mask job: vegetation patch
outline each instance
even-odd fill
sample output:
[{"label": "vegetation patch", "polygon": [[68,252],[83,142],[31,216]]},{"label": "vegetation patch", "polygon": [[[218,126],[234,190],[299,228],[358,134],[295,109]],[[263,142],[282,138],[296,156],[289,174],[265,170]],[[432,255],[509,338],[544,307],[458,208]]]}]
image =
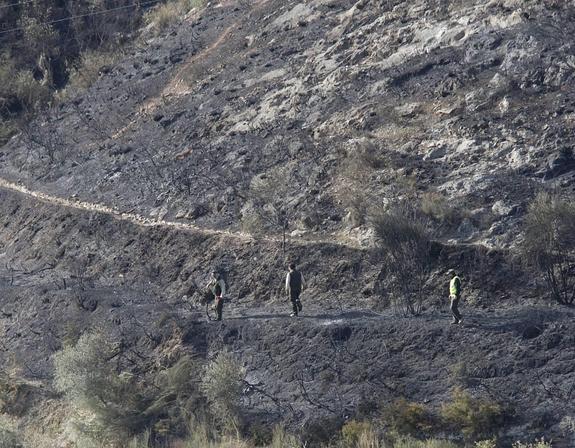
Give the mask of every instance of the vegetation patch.
[{"label": "vegetation patch", "polygon": [[469,393],[458,387],[455,387],[452,393],[452,398],[451,402],[443,404],[441,411],[441,415],[444,421],[453,429],[461,432],[466,439],[476,439],[482,436],[488,436],[498,431],[502,424],[503,416],[503,411],[501,407],[498,403],[485,399],[472,397]]},{"label": "vegetation patch", "polygon": [[144,20],[152,27],[158,35],[172,25],[180,21],[183,16],[193,8],[202,6],[205,0],[171,0],[159,5],[146,14]]},{"label": "vegetation patch", "polygon": [[430,432],[433,428],[433,417],[430,411],[423,405],[419,403],[410,402],[402,398],[393,402],[387,407],[383,409],[382,416],[384,424],[393,431],[405,435],[421,435]]}]

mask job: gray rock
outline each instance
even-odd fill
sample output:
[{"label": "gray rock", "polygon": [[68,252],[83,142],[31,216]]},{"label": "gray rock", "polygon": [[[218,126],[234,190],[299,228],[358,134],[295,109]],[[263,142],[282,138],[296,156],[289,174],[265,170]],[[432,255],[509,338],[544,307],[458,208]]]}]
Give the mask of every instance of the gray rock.
[{"label": "gray rock", "polygon": [[553,154],[548,158],[547,169],[544,176],[544,180],[549,180],[555,178],[571,171],[575,170],[575,157],[573,156],[573,152],[571,148],[565,148]]},{"label": "gray rock", "polygon": [[492,211],[495,215],[502,216],[508,216],[514,213],[517,209],[517,205],[513,205],[505,204],[505,202],[501,200],[499,200],[494,203],[492,207]]},{"label": "gray rock", "polygon": [[304,148],[304,144],[299,141],[293,141],[295,142],[290,142],[288,146],[288,150],[291,156],[296,157]]}]

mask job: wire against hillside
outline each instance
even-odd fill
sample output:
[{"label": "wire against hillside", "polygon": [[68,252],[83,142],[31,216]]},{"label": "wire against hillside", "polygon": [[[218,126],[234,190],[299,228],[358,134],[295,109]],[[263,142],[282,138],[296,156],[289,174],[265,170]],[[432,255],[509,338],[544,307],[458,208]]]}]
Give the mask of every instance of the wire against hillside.
[{"label": "wire against hillside", "polygon": [[0,9],[5,9],[11,7],[19,6],[31,3],[32,3],[36,0],[27,0],[29,1],[24,1],[10,4],[4,5],[0,5]]},{"label": "wire against hillside", "polygon": [[[40,25],[48,25],[74,20],[74,19],[101,15],[112,12],[128,9],[134,7],[138,7],[149,6],[155,4],[160,3],[164,0],[151,0],[146,2],[136,3],[106,10],[103,10],[92,13],[88,13],[45,22],[40,22]],[[14,28],[8,30],[0,31],[0,35],[23,30],[31,27],[29,26],[20,27]]]}]

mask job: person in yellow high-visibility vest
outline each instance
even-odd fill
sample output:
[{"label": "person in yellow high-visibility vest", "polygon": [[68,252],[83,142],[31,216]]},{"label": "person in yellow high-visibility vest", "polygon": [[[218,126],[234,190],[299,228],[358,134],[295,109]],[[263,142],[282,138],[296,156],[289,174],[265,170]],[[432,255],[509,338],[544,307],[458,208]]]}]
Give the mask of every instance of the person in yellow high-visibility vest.
[{"label": "person in yellow high-visibility vest", "polygon": [[460,313],[458,308],[461,295],[461,280],[453,268],[448,271],[448,274],[451,278],[449,286],[450,302],[450,309],[453,316],[452,324],[460,324],[462,321],[462,317]]}]

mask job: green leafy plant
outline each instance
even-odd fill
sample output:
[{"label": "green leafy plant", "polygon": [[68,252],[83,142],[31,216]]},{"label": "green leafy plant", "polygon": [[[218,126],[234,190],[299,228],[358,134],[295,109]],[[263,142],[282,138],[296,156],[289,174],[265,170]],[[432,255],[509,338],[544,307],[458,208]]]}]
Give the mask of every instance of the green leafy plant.
[{"label": "green leafy plant", "polygon": [[185,420],[198,402],[195,387],[192,381],[193,365],[189,358],[183,357],[172,366],[152,374],[148,382],[142,381],[128,371],[118,371],[112,361],[121,354],[120,348],[104,335],[97,333],[86,333],[80,337],[76,345],[67,347],[54,355],[55,373],[55,386],[66,398],[76,413],[72,423],[80,436],[99,443],[113,445],[124,445],[128,443],[141,443],[133,437],[148,429],[155,435],[161,437],[168,433],[185,433]]},{"label": "green leafy plant", "polygon": [[382,417],[385,424],[392,430],[400,434],[417,435],[428,432],[432,429],[433,423],[433,419],[429,410],[423,405],[418,403],[410,402],[402,398],[395,401],[382,410]]},{"label": "green leafy plant", "polygon": [[244,383],[245,372],[243,368],[230,353],[224,351],[218,354],[216,358],[208,364],[205,370],[201,386],[202,390],[206,397],[211,411],[215,418],[225,430],[232,430],[238,433],[241,421],[240,404]]},{"label": "green leafy plant", "polygon": [[441,411],[442,417],[447,424],[460,431],[466,438],[471,439],[495,433],[502,424],[503,416],[503,412],[499,404],[490,400],[472,397],[469,393],[458,387],[455,387],[452,393],[452,400],[448,403],[443,404]]}]

